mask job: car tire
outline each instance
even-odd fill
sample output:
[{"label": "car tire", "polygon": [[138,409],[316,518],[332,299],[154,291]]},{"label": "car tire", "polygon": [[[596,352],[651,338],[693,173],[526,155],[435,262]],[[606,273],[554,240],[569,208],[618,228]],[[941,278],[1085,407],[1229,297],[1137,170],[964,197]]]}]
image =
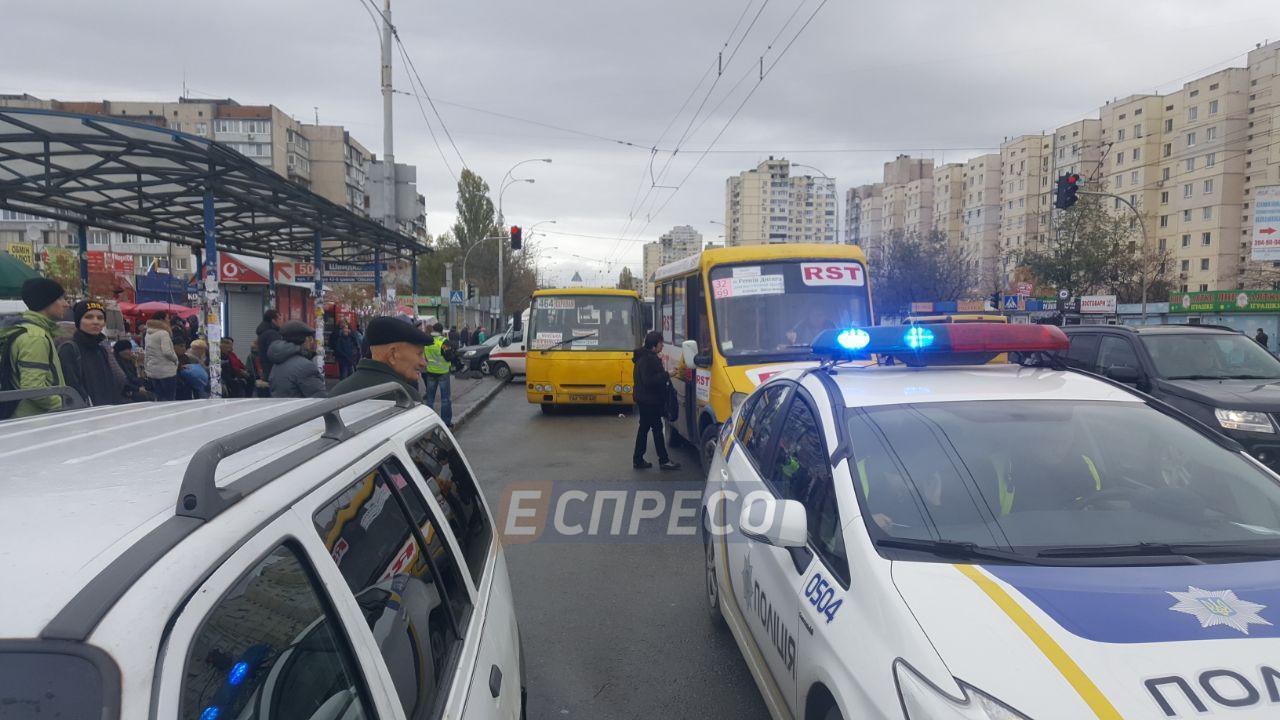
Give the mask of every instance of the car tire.
[{"label": "car tire", "polygon": [[710,424],[702,431],[699,443],[699,458],[703,472],[709,472],[716,452],[719,434],[719,430],[714,424]]},{"label": "car tire", "polygon": [[722,613],[719,600],[720,592],[716,567],[714,545],[710,533],[706,528],[705,521],[702,533],[704,545],[704,593],[707,600],[709,616],[713,626],[718,630],[727,628],[727,624]]},{"label": "car tire", "polygon": [[485,360],[480,363],[480,373],[484,376],[490,375],[491,368],[488,360]]},{"label": "car tire", "polygon": [[545,415],[550,415],[554,414],[554,406],[549,403],[542,403],[540,406],[541,412]]},{"label": "car tire", "polygon": [[684,438],[676,428],[668,422],[666,424],[668,429],[667,433],[667,443],[671,448],[678,449],[686,447],[689,445],[688,439]]},{"label": "car tire", "polygon": [[503,383],[510,382],[513,376],[511,369],[506,363],[500,362],[495,362],[490,368],[491,373],[498,381]]},{"label": "car tire", "polygon": [[834,704],[822,715],[820,720],[843,720],[843,717],[838,708]]}]

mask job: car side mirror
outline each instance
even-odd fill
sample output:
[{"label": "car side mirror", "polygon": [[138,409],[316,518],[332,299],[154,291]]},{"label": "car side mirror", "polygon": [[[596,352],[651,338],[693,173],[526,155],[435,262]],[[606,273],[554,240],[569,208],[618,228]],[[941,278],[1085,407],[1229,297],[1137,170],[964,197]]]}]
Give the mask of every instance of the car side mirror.
[{"label": "car side mirror", "polygon": [[758,493],[753,496],[749,495],[741,511],[738,526],[741,533],[747,538],[779,548],[803,548],[807,542],[807,515],[805,507],[799,501],[778,499],[767,493]]},{"label": "car side mirror", "polygon": [[508,347],[511,343],[509,334],[505,334],[499,337],[498,344],[501,347]]},{"label": "car side mirror", "polygon": [[699,368],[709,368],[712,363],[712,357],[710,352],[699,353],[694,358],[694,365]]},{"label": "car side mirror", "polygon": [[686,340],[681,344],[682,358],[685,367],[695,367],[695,360],[698,350],[697,342],[694,340]]},{"label": "car side mirror", "polygon": [[1108,378],[1121,383],[1130,384],[1138,384],[1141,379],[1141,373],[1137,368],[1117,365],[1106,368],[1104,374]]}]

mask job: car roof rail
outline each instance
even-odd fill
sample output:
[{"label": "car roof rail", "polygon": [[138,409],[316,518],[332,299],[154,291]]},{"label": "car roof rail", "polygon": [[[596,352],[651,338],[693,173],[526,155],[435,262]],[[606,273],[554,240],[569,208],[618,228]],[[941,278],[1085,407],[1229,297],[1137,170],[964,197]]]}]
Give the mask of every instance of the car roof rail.
[{"label": "car roof rail", "polygon": [[216,482],[217,467],[222,460],[318,418],[324,418],[325,430],[321,437],[326,440],[342,442],[356,435],[342,420],[339,411],[367,400],[395,395],[396,407],[403,410],[413,407],[415,402],[404,385],[392,382],[382,384],[319,400],[305,406],[210,441],[195,452],[185,471],[177,501],[176,515],[207,521],[211,520],[243,498],[244,492],[233,489],[218,489]]},{"label": "car roof rail", "polygon": [[23,389],[7,391],[0,391],[0,402],[14,402],[31,399],[37,399],[56,396],[64,399],[63,405],[58,410],[84,409],[88,406],[80,392],[74,388],[67,386],[51,386],[41,388]]}]

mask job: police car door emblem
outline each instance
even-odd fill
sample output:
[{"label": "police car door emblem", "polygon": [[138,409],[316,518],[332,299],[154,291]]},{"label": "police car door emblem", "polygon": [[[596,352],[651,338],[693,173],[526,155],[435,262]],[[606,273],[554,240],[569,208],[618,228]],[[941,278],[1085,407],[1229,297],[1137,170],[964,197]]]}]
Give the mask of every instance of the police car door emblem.
[{"label": "police car door emblem", "polygon": [[1239,599],[1232,590],[1210,591],[1190,586],[1187,592],[1167,592],[1178,601],[1170,610],[1191,615],[1200,621],[1202,628],[1221,625],[1226,625],[1248,636],[1250,624],[1273,625],[1257,614],[1267,606],[1261,604]]}]

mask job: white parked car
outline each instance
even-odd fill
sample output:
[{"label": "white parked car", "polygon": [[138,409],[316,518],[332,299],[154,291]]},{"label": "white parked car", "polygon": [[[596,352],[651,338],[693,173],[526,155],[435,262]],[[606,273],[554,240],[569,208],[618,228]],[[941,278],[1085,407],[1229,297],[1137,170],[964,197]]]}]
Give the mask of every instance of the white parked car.
[{"label": "white parked car", "polygon": [[[205,401],[97,407],[0,422],[0,502],[5,518],[0,528],[0,706],[0,716],[86,718],[345,720],[359,718],[521,718],[523,710],[522,659],[505,558],[480,489],[460,449],[437,415],[390,384],[330,399]],[[397,393],[396,402],[371,398]]]},{"label": "white parked car", "polygon": [[[855,329],[827,333],[814,350],[829,360],[819,368],[785,372],[760,385],[725,426],[710,472],[703,504],[707,599],[716,622],[727,622],[775,719],[893,719],[1272,718],[1280,716],[1280,479],[1231,440],[1168,405],[1104,378],[1062,368],[983,364],[1001,351],[1031,356],[1066,349],[1067,339],[1057,327],[975,324]],[[831,361],[872,357],[880,363],[856,368]]]}]

